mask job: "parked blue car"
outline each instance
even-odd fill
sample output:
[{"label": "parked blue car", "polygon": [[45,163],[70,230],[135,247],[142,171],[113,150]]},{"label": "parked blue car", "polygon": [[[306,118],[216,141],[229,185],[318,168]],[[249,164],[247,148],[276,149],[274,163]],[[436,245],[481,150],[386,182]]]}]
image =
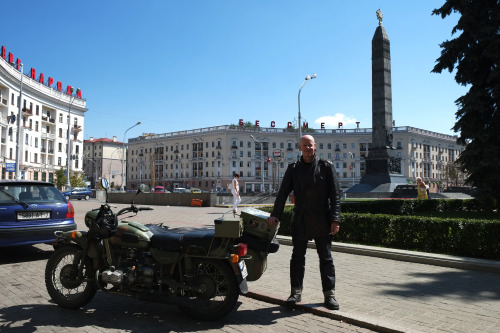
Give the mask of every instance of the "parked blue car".
[{"label": "parked blue car", "polygon": [[63,193],[67,200],[73,199],[77,199],[79,200],[83,199],[88,200],[90,199],[92,193],[91,189],[87,188],[80,187],[76,187],[68,191],[63,192]]},{"label": "parked blue car", "polygon": [[76,224],[74,220],[74,207],[53,184],[45,182],[34,181],[0,180],[0,247],[5,247],[21,245],[28,245],[40,243],[52,243],[55,239],[54,231],[69,231],[76,230]]}]

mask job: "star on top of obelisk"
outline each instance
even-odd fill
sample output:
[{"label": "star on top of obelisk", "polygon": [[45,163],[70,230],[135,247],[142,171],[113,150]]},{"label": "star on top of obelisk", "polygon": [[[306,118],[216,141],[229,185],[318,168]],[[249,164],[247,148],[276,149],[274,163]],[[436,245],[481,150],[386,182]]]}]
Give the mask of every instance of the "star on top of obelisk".
[{"label": "star on top of obelisk", "polygon": [[376,12],[376,15],[379,22],[379,26],[381,26],[383,17],[383,14],[381,10],[379,8]]}]

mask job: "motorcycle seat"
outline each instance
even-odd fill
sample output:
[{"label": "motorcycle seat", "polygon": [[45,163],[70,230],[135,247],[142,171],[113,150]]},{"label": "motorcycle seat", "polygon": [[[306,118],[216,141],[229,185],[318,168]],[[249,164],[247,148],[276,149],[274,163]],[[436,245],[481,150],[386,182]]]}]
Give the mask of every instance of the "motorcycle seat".
[{"label": "motorcycle seat", "polygon": [[152,247],[159,248],[168,251],[176,251],[187,250],[191,247],[203,248],[207,252],[211,245],[212,248],[220,246],[221,240],[218,238],[214,238],[215,230],[205,229],[192,229],[178,228],[172,229],[159,225],[146,225],[153,234],[150,240]]}]

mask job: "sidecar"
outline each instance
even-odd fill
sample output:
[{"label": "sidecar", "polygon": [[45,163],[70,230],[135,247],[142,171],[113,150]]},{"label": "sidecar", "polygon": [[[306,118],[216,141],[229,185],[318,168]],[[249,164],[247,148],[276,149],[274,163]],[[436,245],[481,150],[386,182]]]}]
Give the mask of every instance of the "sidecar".
[{"label": "sidecar", "polygon": [[243,223],[243,234],[238,240],[239,242],[248,244],[248,255],[253,258],[245,260],[248,272],[247,281],[254,281],[260,278],[267,268],[267,255],[270,253],[276,253],[279,248],[279,243],[276,238],[279,227],[279,222],[272,226],[268,224],[267,220],[270,215],[270,213],[254,208],[244,208],[241,212],[241,219]]}]

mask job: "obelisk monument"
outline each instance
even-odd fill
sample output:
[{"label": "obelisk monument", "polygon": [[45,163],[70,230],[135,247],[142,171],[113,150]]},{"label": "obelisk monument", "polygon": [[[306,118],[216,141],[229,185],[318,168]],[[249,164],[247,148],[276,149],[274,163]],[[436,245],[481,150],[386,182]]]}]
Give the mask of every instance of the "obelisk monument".
[{"label": "obelisk monument", "polygon": [[401,171],[401,158],[397,157],[393,142],[392,94],[391,81],[391,71],[390,42],[387,34],[382,24],[382,13],[379,8],[376,13],[379,23],[372,40],[372,144],[369,150],[366,159],[366,173],[361,179],[360,184],[370,185],[364,189],[371,187],[370,191],[381,192],[392,192],[397,184],[407,183]]}]

